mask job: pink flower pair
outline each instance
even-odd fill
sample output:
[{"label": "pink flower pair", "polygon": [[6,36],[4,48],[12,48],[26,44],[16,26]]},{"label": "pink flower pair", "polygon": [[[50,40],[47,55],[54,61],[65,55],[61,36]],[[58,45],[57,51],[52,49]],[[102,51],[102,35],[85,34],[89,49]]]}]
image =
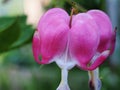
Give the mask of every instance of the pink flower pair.
[{"label": "pink flower pair", "polygon": [[[108,16],[103,12],[99,10],[91,10],[85,13],[81,13],[72,16],[72,20],[70,17],[63,9],[58,8],[54,8],[47,11],[41,18],[38,25],[37,30],[34,35],[33,40],[33,54],[35,59],[37,63],[42,64],[48,64],[54,61],[58,64],[60,68],[63,68],[70,69],[74,66],[76,65],[85,70],[93,70],[100,66],[99,65],[103,63],[108,56],[113,52],[115,44],[115,33],[112,29],[112,25],[110,20]],[[39,60],[39,56],[42,56],[42,60]]]},{"label": "pink flower pair", "polygon": [[[89,71],[89,75],[90,85],[94,86],[95,90],[100,90],[101,86],[98,72],[98,68],[105,60],[114,50],[115,44],[115,39],[116,35],[115,31],[112,31],[112,25],[110,20],[108,16],[103,12],[99,10],[91,10],[85,13],[80,13],[76,15],[69,16],[63,9],[58,8],[54,8],[47,11],[41,18],[38,25],[37,30],[34,35],[33,40],[33,54],[36,61],[40,64],[48,64],[55,61],[60,68],[62,69],[61,82],[57,90],[70,90],[68,83],[67,84],[68,70],[70,69],[76,65],[82,69]],[[41,60],[40,61],[39,56],[43,56]]]}]

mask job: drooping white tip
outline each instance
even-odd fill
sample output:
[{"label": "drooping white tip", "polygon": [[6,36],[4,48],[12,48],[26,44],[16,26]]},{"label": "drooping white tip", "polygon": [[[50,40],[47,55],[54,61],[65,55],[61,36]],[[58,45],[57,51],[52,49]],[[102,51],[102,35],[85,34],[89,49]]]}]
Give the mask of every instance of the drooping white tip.
[{"label": "drooping white tip", "polygon": [[68,78],[67,80],[68,76],[68,70],[66,68],[62,69],[62,71],[61,76],[62,74],[61,79],[61,80],[60,84],[56,90],[70,90],[68,83]]}]

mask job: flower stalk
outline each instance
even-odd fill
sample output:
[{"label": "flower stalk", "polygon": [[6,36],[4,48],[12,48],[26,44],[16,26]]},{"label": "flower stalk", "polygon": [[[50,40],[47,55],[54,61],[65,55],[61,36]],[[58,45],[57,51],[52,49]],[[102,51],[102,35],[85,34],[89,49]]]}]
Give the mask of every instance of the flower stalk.
[{"label": "flower stalk", "polygon": [[74,8],[72,8],[71,11],[70,19],[69,26],[71,28],[72,19],[74,12]]},{"label": "flower stalk", "polygon": [[75,1],[67,0],[66,0],[67,2],[68,3],[79,11],[84,12],[88,11],[84,8],[84,7],[79,4],[78,5]]}]

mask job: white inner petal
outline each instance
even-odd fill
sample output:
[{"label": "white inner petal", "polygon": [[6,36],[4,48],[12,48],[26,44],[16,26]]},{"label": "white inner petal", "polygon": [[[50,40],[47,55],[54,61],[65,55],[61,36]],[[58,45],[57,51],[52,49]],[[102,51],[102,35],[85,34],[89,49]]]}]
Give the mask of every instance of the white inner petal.
[{"label": "white inner petal", "polygon": [[69,50],[69,38],[66,46],[66,49],[64,53],[62,55],[58,56],[55,57],[54,60],[56,63],[61,69],[61,80],[60,84],[57,89],[58,90],[70,90],[68,83],[68,70],[73,68],[76,64],[76,60],[73,60],[70,55]]},{"label": "white inner petal", "polygon": [[64,68],[68,69],[68,70],[73,68],[76,64],[76,60],[75,60],[72,58],[71,57],[69,51],[69,34],[68,37],[68,42],[67,43],[65,52],[60,56],[57,56],[55,59],[55,61],[57,64],[61,69]]},{"label": "white inner petal", "polygon": [[67,81],[68,75],[68,70],[66,69],[62,69],[61,77],[62,77],[60,84],[57,89],[58,90],[70,90],[68,83],[68,79]]},{"label": "white inner petal", "polygon": [[91,60],[90,62],[92,65],[95,61],[100,55],[100,54],[101,53],[97,52],[96,53]]},{"label": "white inner petal", "polygon": [[94,69],[96,70],[91,71],[90,70],[88,74],[89,76],[89,80],[92,81],[92,82],[94,86],[95,90],[100,90],[101,88],[101,82],[99,78],[99,68]]}]

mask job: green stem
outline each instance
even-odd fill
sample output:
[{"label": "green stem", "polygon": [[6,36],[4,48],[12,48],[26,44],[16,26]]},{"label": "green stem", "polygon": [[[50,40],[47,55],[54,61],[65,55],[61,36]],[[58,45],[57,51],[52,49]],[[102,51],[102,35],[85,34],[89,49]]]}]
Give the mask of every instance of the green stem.
[{"label": "green stem", "polygon": [[73,5],[71,6],[77,9],[77,10],[82,12],[86,12],[87,10],[79,4],[78,4],[74,1],[69,0],[65,0],[71,5]]}]

